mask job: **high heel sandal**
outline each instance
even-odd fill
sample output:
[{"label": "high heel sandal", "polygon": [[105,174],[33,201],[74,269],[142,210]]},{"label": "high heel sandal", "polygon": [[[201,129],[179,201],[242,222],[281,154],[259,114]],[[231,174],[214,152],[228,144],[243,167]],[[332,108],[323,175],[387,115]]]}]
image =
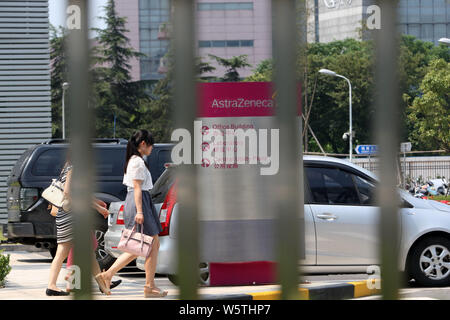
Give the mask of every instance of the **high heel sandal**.
[{"label": "high heel sandal", "polygon": [[169,291],[163,291],[160,289],[156,287],[144,286],[144,297],[147,298],[158,298],[167,296],[168,292]]},{"label": "high heel sandal", "polygon": [[109,295],[111,294],[110,289],[108,284],[105,280],[105,279],[102,272],[96,276],[95,277],[96,282],[97,282],[99,287],[104,294]]}]

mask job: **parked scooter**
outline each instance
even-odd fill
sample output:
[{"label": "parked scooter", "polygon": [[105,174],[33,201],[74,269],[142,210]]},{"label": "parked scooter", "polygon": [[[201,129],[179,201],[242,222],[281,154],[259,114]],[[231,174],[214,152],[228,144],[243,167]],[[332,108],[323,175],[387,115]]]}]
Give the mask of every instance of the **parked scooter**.
[{"label": "parked scooter", "polygon": [[440,178],[442,179],[434,179],[429,181],[432,182],[433,186],[436,190],[438,194],[447,196],[449,193],[449,188],[447,180],[444,178]]},{"label": "parked scooter", "polygon": [[422,198],[430,196],[445,195],[447,196],[449,193],[449,186],[447,180],[444,178],[440,179],[436,179],[428,180],[425,184],[421,184],[418,178],[409,189],[409,191],[413,196],[418,198]]}]

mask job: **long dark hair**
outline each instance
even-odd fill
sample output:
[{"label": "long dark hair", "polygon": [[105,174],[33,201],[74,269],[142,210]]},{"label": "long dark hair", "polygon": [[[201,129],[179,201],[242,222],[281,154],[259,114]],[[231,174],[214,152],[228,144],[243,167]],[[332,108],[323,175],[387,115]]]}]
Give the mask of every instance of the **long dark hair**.
[{"label": "long dark hair", "polygon": [[[134,155],[141,157],[141,155],[138,151],[138,147],[141,142],[143,141],[148,145],[153,145],[154,141],[153,137],[149,131],[142,129],[137,131],[130,137],[130,138],[127,145],[126,155],[126,159],[124,169],[124,173],[126,173],[128,163],[131,157]],[[146,163],[147,168],[148,168],[148,164]]]}]

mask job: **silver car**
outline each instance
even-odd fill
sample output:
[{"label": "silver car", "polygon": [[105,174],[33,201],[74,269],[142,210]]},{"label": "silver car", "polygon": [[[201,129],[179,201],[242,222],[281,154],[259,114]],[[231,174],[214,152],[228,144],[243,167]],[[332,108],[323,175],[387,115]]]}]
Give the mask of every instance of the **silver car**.
[{"label": "silver car", "polygon": [[[368,271],[368,267],[379,264],[379,234],[378,230],[379,208],[374,205],[374,196],[377,179],[373,173],[344,160],[328,157],[304,156],[305,174],[305,260],[301,261],[303,271],[307,273],[364,273]],[[409,279],[413,278],[419,284],[429,286],[439,286],[450,285],[450,206],[431,200],[418,199],[403,191],[399,191],[403,204],[399,214],[400,232],[399,268]],[[166,233],[160,237],[161,245],[158,260],[157,273],[166,274],[174,281],[176,273],[176,230],[178,211],[173,196],[166,206],[160,206],[161,220],[166,228]],[[208,285],[208,264],[204,262],[201,266],[201,281]],[[139,258],[136,265],[142,269],[144,260]]]}]

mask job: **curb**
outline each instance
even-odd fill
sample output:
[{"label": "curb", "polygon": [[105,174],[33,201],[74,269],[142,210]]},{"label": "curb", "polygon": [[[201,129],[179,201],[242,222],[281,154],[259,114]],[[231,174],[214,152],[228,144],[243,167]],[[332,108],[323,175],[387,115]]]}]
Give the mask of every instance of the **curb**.
[{"label": "curb", "polygon": [[6,251],[4,252],[10,251],[8,252],[15,251],[20,251],[35,252],[39,252],[48,251],[46,250],[40,249],[35,247],[35,246],[30,245],[16,244],[0,244],[0,251]]},{"label": "curb", "polygon": [[[380,294],[381,290],[379,289],[369,289],[366,281],[356,281],[354,282],[350,282],[305,288],[299,288],[299,300],[339,300],[350,299]],[[281,300],[281,291],[267,291],[265,292],[258,292],[239,294],[217,295],[204,295],[199,298],[209,300]]]}]

